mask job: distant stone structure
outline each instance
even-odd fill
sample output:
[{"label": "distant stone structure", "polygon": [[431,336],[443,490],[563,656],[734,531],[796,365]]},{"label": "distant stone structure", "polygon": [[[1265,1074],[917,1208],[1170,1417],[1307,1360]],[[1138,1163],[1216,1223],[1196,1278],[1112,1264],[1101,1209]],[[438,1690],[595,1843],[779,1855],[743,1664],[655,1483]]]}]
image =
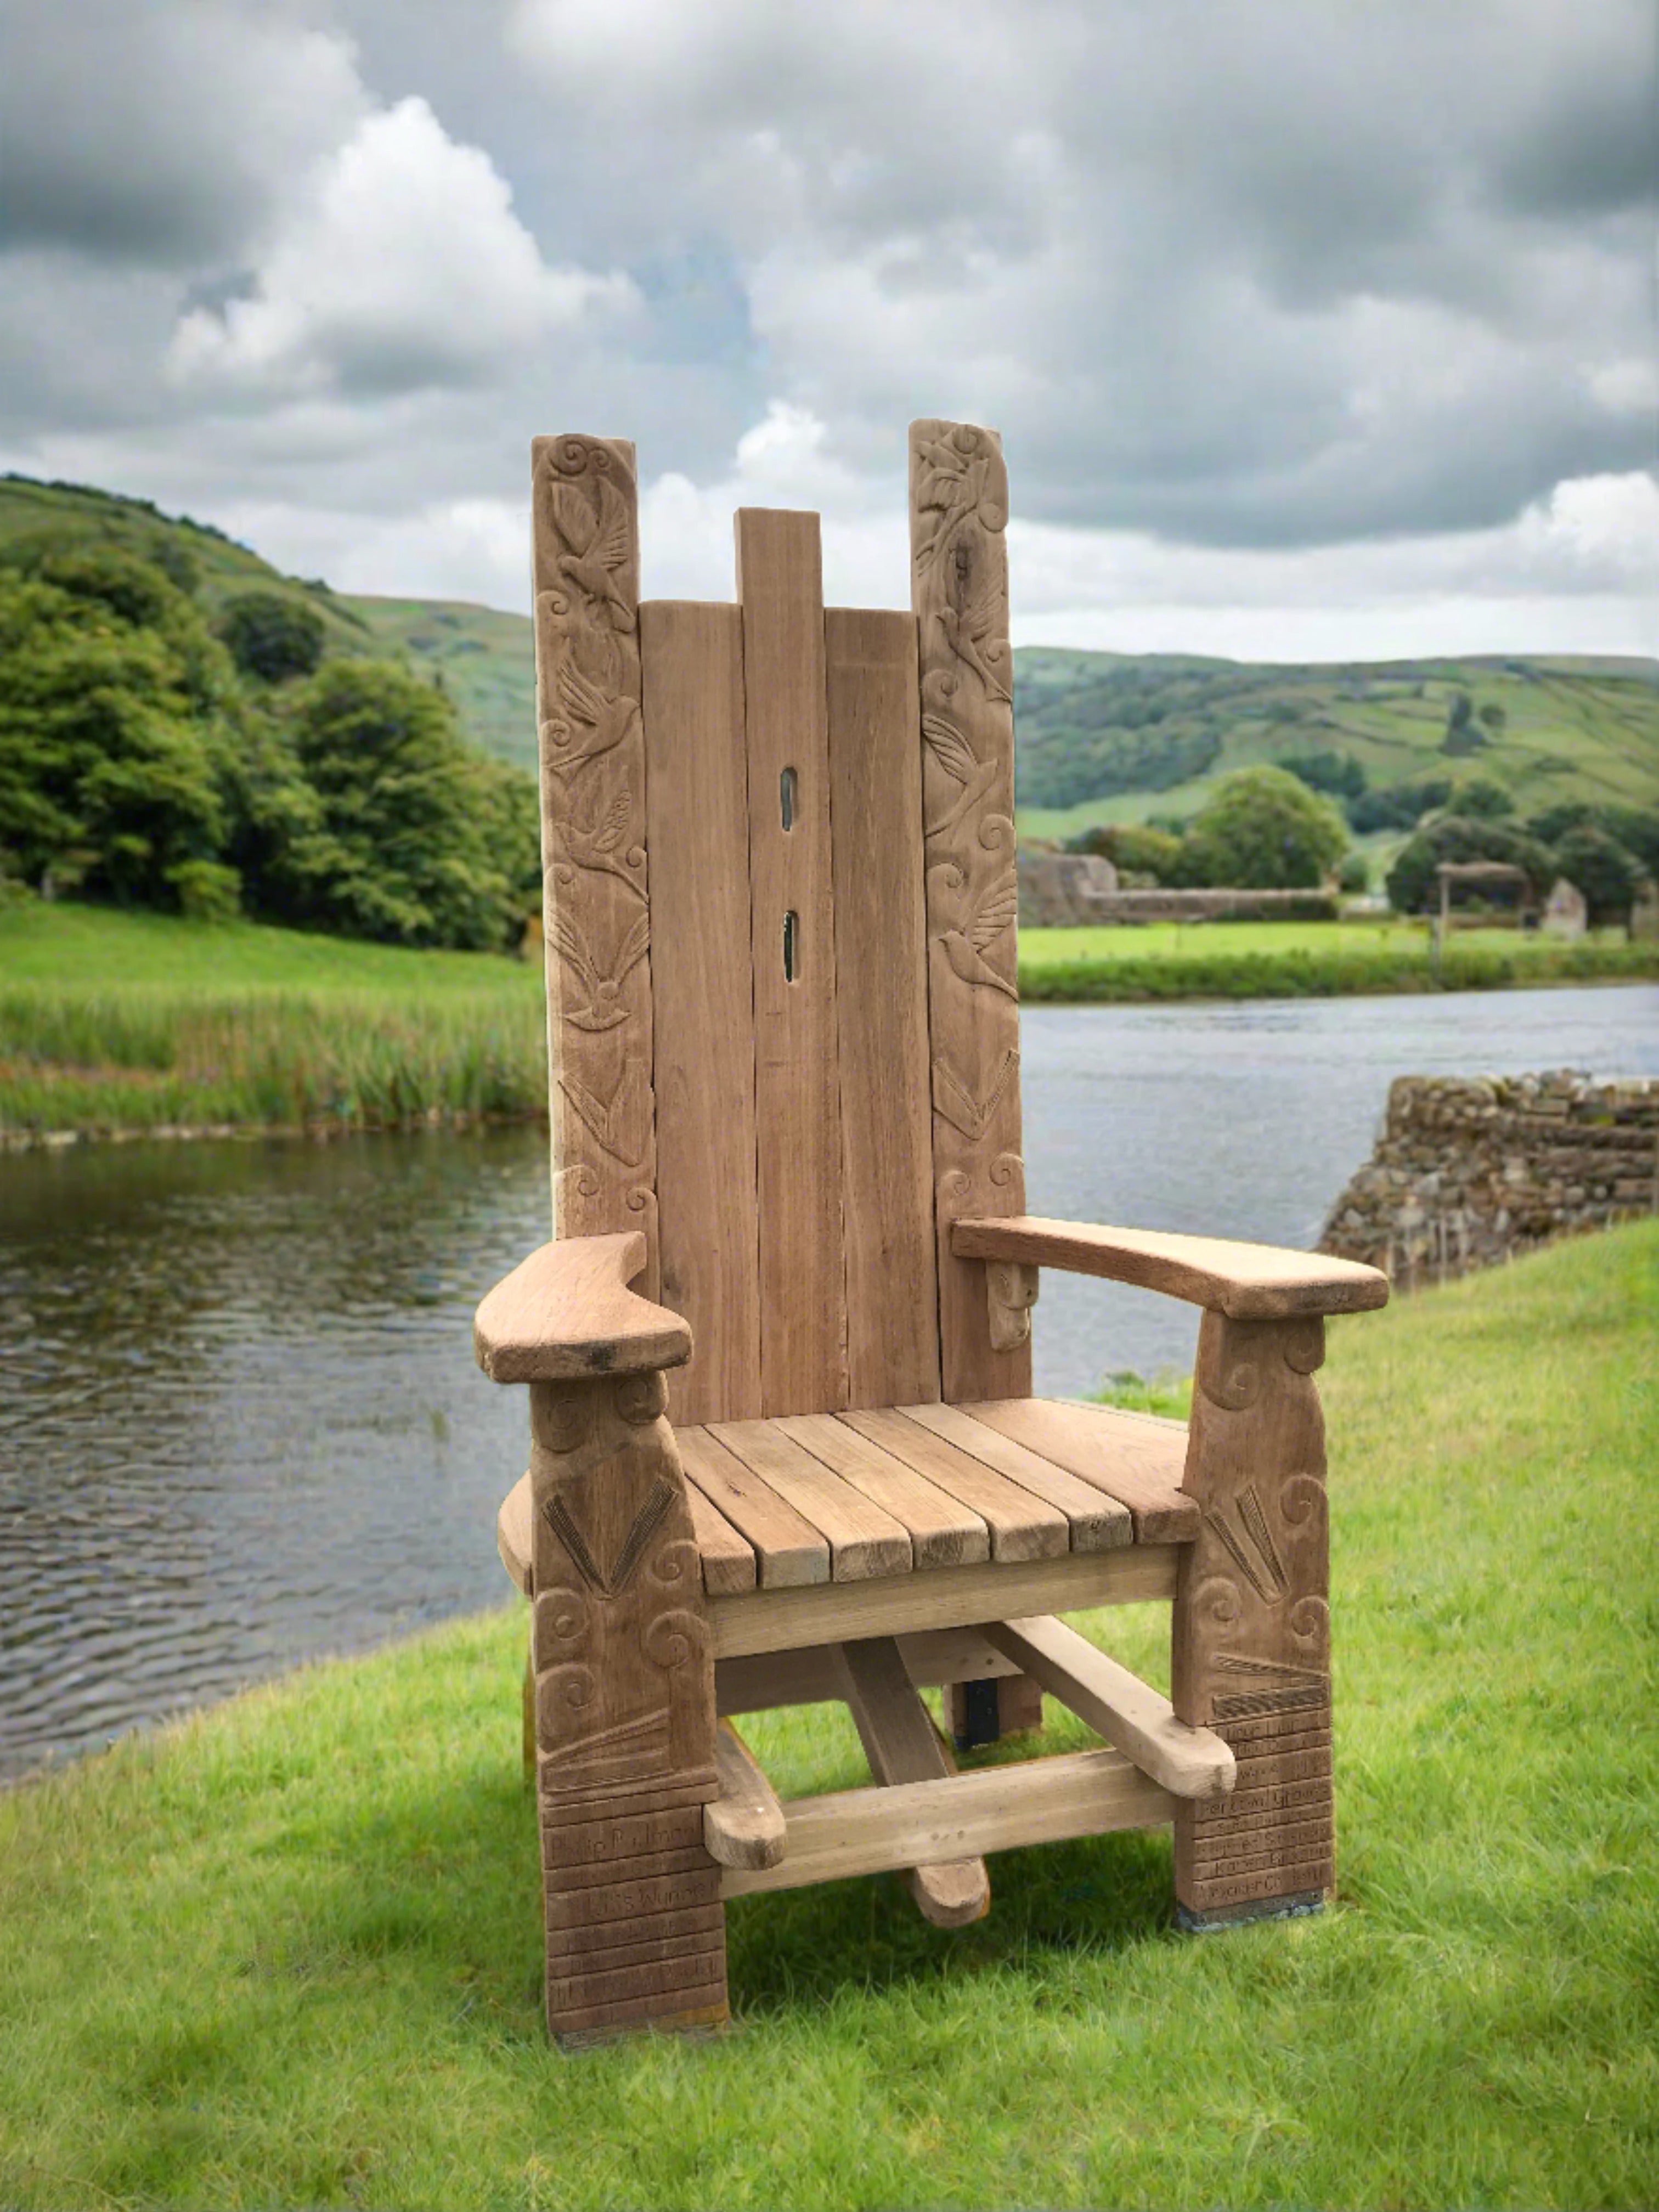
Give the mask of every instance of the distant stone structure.
[{"label": "distant stone structure", "polygon": [[1589,928],[1588,902],[1575,885],[1564,878],[1557,878],[1546,900],[1541,918],[1542,934],[1569,942],[1583,938]]},{"label": "distant stone structure", "polygon": [[1048,927],[1136,924],[1170,921],[1194,922],[1224,920],[1336,919],[1339,907],[1333,895],[1320,890],[1263,890],[1237,889],[1122,889],[1115,865],[1103,857],[1021,848],[1018,854],[1020,926]]},{"label": "distant stone structure", "polygon": [[1385,1129],[1372,1158],[1342,1192],[1324,1229],[1320,1249],[1382,1267],[1402,1287],[1432,1281],[1510,1258],[1568,1234],[1659,1212],[1659,1079],[1597,1082],[1586,1073],[1562,1071],[1511,1079],[1401,1078],[1391,1085]]}]

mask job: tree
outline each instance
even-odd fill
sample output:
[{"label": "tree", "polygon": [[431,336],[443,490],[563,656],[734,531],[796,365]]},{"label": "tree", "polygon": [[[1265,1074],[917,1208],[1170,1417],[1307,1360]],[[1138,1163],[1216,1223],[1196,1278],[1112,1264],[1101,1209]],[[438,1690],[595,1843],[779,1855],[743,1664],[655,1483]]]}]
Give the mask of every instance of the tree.
[{"label": "tree", "polygon": [[1349,841],[1344,823],[1336,808],[1281,768],[1262,766],[1237,771],[1224,778],[1193,823],[1183,842],[1181,872],[1187,883],[1230,888],[1316,888],[1343,854]]},{"label": "tree", "polygon": [[1455,692],[1449,710],[1446,728],[1440,750],[1450,756],[1466,756],[1480,750],[1486,742],[1485,731],[1474,721],[1471,696],[1466,691],[1460,690]]},{"label": "tree", "polygon": [[1179,878],[1182,842],[1178,836],[1147,825],[1111,824],[1088,829],[1072,841],[1066,849],[1073,852],[1091,854],[1108,859],[1122,872],[1150,878],[1156,884],[1176,883]]},{"label": "tree", "polygon": [[1397,913],[1418,913],[1434,903],[1437,896],[1437,867],[1441,862],[1502,861],[1522,867],[1534,894],[1542,897],[1556,873],[1555,859],[1548,848],[1504,823],[1444,814],[1421,826],[1399,854],[1385,881],[1389,902]]},{"label": "tree", "polygon": [[297,694],[289,728],[298,781],[273,755],[263,796],[276,847],[260,858],[260,882],[288,917],[350,934],[413,944],[477,949],[500,949],[517,933],[537,872],[538,815],[532,779],[472,750],[459,733],[453,707],[428,684],[398,665],[355,661],[328,664]]},{"label": "tree", "polygon": [[1362,763],[1351,756],[1330,749],[1298,756],[1281,756],[1275,763],[1313,789],[1335,798],[1358,799],[1367,789],[1367,776]]},{"label": "tree", "polygon": [[52,880],[124,902],[170,907],[204,892],[205,878],[180,870],[217,860],[228,823],[228,783],[234,744],[234,688],[230,663],[189,601],[156,568],[118,549],[93,548],[46,555],[34,576],[0,574],[0,841],[25,880],[38,886]]},{"label": "tree", "polygon": [[271,591],[252,591],[229,599],[220,619],[219,632],[240,670],[271,684],[313,674],[320,664],[326,638],[326,625],[317,611],[290,597]]},{"label": "tree", "polygon": [[1556,848],[1555,859],[1559,873],[1575,886],[1584,898],[1592,926],[1624,922],[1648,874],[1639,858],[1603,828],[1588,822],[1568,831]]},{"label": "tree", "polygon": [[1516,811],[1514,799],[1506,789],[1490,778],[1477,776],[1456,788],[1451,802],[1457,813],[1467,817],[1491,820],[1512,816]]}]

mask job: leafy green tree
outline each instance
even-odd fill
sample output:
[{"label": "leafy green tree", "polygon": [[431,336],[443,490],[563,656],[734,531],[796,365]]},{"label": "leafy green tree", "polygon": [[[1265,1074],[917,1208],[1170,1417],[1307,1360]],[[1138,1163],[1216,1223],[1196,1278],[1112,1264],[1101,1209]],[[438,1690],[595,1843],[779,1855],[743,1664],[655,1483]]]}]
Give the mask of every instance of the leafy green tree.
[{"label": "leafy green tree", "polygon": [[0,572],[0,842],[25,881],[40,887],[49,879],[125,902],[173,907],[180,899],[179,868],[216,860],[228,827],[227,783],[234,739],[234,686],[230,663],[187,599],[155,567],[118,548],[47,553],[33,577]]},{"label": "leafy green tree", "polygon": [[1543,896],[1557,872],[1555,857],[1547,848],[1504,823],[1446,814],[1423,824],[1399,854],[1385,880],[1389,902],[1398,914],[1420,913],[1438,901],[1437,868],[1441,862],[1501,861],[1521,866],[1534,895]]},{"label": "leafy green tree", "polygon": [[1507,720],[1506,710],[1500,703],[1488,702],[1478,709],[1479,720],[1493,736],[1502,735],[1506,727]]},{"label": "leafy green tree", "polygon": [[289,729],[296,778],[274,752],[265,764],[260,797],[270,842],[260,862],[261,889],[289,918],[345,933],[420,945],[483,949],[500,948],[518,933],[536,872],[538,823],[532,780],[474,750],[459,734],[453,706],[427,684],[395,664],[353,661],[326,665],[296,697]]},{"label": "leafy green tree", "polygon": [[277,683],[313,674],[321,663],[327,629],[320,614],[301,601],[274,591],[252,591],[228,600],[218,624],[220,634],[240,669],[266,682]]},{"label": "leafy green tree", "polygon": [[1178,878],[1182,854],[1182,840],[1177,835],[1147,825],[1111,824],[1091,828],[1069,842],[1068,851],[1093,854],[1107,859],[1125,873],[1150,877],[1157,884],[1174,883]]},{"label": "leafy green tree", "polygon": [[1512,816],[1516,811],[1514,799],[1507,790],[1490,778],[1477,776],[1457,787],[1450,803],[1458,814],[1468,817],[1491,820]]},{"label": "leafy green tree", "polygon": [[1474,720],[1472,698],[1466,690],[1455,691],[1449,710],[1445,732],[1440,750],[1450,756],[1466,756],[1480,750],[1486,742],[1486,731]]},{"label": "leafy green tree", "polygon": [[1555,849],[1558,870],[1584,897],[1593,927],[1625,921],[1649,874],[1639,858],[1607,830],[1591,822],[1570,830]]},{"label": "leafy green tree", "polygon": [[1183,842],[1181,872],[1187,883],[1230,888],[1274,889],[1317,887],[1340,858],[1348,843],[1346,829],[1335,806],[1280,768],[1262,766],[1237,771],[1224,778],[1194,821]]},{"label": "leafy green tree", "polygon": [[1276,763],[1314,790],[1340,799],[1357,799],[1367,790],[1367,776],[1363,764],[1352,757],[1330,749],[1298,756],[1282,756]]}]

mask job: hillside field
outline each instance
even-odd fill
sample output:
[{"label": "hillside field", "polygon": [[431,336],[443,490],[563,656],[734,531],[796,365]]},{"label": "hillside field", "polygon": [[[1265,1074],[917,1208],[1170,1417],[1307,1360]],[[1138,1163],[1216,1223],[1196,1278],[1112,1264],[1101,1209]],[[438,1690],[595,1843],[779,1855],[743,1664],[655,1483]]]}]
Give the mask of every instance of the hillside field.
[{"label": "hillside field", "polygon": [[[1041,647],[1015,652],[1019,828],[1024,836],[1060,840],[1097,823],[1190,817],[1219,775],[1239,766],[1328,752],[1358,763],[1372,790],[1440,775],[1487,777],[1508,788],[1522,816],[1567,799],[1650,806],[1659,800],[1659,663],[1638,659],[1512,657],[1324,665],[1262,665],[1182,655],[1126,655]],[[289,579],[221,533],[106,492],[0,478],[0,559],[21,539],[94,538],[193,569],[210,615],[237,592],[261,587],[298,596],[324,617],[331,655],[398,657],[442,680],[470,735],[492,752],[531,769],[536,763],[532,628],[526,617],[465,603],[336,594],[321,580]],[[1472,702],[1466,750],[1446,751],[1447,720],[1460,692]],[[1365,841],[1382,851],[1399,836]]]}]

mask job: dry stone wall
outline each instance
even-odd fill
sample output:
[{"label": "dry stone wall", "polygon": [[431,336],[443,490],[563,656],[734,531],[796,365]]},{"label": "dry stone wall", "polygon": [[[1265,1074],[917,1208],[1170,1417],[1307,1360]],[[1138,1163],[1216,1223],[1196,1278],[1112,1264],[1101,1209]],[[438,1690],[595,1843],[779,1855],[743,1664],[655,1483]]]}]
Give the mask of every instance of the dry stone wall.
[{"label": "dry stone wall", "polygon": [[1401,1078],[1391,1085],[1385,1129],[1373,1156],[1343,1190],[1324,1229],[1321,1249],[1382,1267],[1401,1286],[1431,1281],[1510,1258],[1567,1234],[1659,1212],[1659,1080],[1596,1081],[1585,1073],[1563,1071],[1511,1079]]}]

